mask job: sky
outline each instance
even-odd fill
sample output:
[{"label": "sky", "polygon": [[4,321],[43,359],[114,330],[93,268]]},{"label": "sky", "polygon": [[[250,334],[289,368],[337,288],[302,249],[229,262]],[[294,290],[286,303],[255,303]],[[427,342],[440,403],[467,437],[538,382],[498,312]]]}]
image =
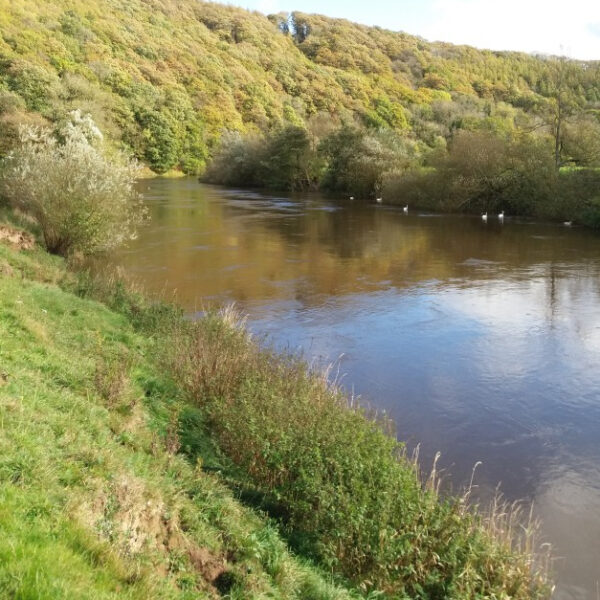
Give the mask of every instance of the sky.
[{"label": "sky", "polygon": [[600,60],[600,0],[502,0],[305,0],[221,0],[227,3],[266,13],[301,11],[322,14],[417,35],[431,41],[443,41],[497,50],[515,50],[538,53],[563,55],[585,60]]}]

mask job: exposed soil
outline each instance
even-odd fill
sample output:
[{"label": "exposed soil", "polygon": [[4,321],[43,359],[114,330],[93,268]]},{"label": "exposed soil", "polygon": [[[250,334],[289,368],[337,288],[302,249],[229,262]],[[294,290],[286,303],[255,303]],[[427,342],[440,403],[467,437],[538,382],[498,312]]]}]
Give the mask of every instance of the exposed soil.
[{"label": "exposed soil", "polygon": [[18,230],[6,225],[0,225],[0,241],[6,242],[20,250],[31,250],[34,246],[35,242],[33,236],[23,231]]},{"label": "exposed soil", "polygon": [[[198,546],[181,532],[177,515],[173,513],[168,519],[164,517],[168,511],[161,499],[150,497],[142,481],[134,477],[121,475],[109,491],[98,480],[91,498],[77,507],[76,512],[79,520],[88,527],[96,529],[103,518],[109,518],[118,537],[118,543],[123,553],[133,555],[147,549],[157,550],[164,553],[181,552],[186,553],[192,566],[209,585],[209,590],[218,595],[221,580],[227,573],[227,561],[223,555],[212,552],[207,548]],[[110,509],[112,503],[114,508]]]},{"label": "exposed soil", "polygon": [[166,512],[164,503],[160,499],[148,498],[142,482],[132,477],[122,476],[117,482],[114,491],[119,508],[114,516],[114,522],[121,535],[122,542],[128,552],[132,554],[138,553],[145,547],[156,549],[163,549],[168,536],[167,525],[163,516]]},{"label": "exposed soil", "polygon": [[223,557],[217,557],[206,548],[198,547],[191,547],[188,551],[189,558],[196,571],[200,573],[205,580],[213,585],[226,571]]}]

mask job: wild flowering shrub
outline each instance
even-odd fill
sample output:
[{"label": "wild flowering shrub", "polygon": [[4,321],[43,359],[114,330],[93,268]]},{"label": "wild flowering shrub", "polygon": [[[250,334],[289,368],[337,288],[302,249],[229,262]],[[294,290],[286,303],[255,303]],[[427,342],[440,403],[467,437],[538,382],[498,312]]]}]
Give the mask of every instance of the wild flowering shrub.
[{"label": "wild flowering shrub", "polygon": [[134,187],[137,165],[119,155],[109,156],[102,146],[103,136],[90,117],[74,111],[64,126],[54,132],[47,128],[28,126],[20,129],[20,144],[4,161],[1,185],[3,195],[13,206],[32,216],[39,224],[47,249],[52,253],[67,255],[76,252],[90,254],[109,249],[135,236],[136,227],[146,215],[141,199]]}]

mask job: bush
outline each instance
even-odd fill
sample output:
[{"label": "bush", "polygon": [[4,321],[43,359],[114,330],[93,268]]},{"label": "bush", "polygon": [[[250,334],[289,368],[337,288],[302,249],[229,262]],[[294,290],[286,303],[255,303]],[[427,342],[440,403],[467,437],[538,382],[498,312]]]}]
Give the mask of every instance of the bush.
[{"label": "bush", "polygon": [[262,136],[256,135],[243,135],[235,131],[227,131],[222,135],[220,147],[208,167],[204,178],[209,182],[229,185],[260,186],[262,182],[262,165],[266,152],[266,142]]},{"label": "bush", "polygon": [[510,214],[554,216],[557,193],[557,180],[551,147],[546,137],[500,135],[491,131],[470,131],[460,130],[455,134],[447,153],[441,148],[431,154],[428,161],[429,167],[415,167],[404,173],[390,173],[384,180],[384,194],[389,202],[407,203],[427,209],[471,212],[506,209]]},{"label": "bush", "polygon": [[23,126],[44,126],[47,122],[42,116],[36,113],[29,113],[18,110],[10,111],[7,110],[0,115],[0,157],[4,158],[20,146],[20,131]]},{"label": "bush", "polygon": [[562,220],[573,220],[577,222],[596,229],[600,228],[600,198],[597,193],[600,188],[600,169],[580,168],[563,168],[559,175],[557,199],[553,205],[554,213],[550,216]]},{"label": "bush", "polygon": [[416,146],[412,141],[391,130],[366,130],[350,126],[344,126],[325,137],[320,146],[320,153],[325,159],[327,166],[321,182],[323,189],[335,192],[345,192],[361,198],[372,198],[381,194],[383,183],[386,173],[403,170],[415,161],[418,153]]},{"label": "bush", "polygon": [[600,229],[600,197],[590,201],[587,206],[582,212],[580,218],[581,222],[585,225],[591,227],[595,229]]},{"label": "bush", "polygon": [[13,206],[32,216],[39,224],[46,247],[50,252],[65,256],[75,252],[89,254],[109,249],[134,236],[136,226],[145,215],[141,199],[134,188],[136,165],[119,157],[109,157],[101,150],[102,135],[89,116],[84,117],[76,110],[71,115],[69,121],[54,135],[50,129],[29,126],[20,128],[20,146],[4,160],[1,186],[4,197]]},{"label": "bush", "polygon": [[316,187],[318,176],[318,162],[315,153],[311,151],[310,142],[307,131],[302,127],[291,125],[271,134],[268,140],[266,160],[263,165],[263,179],[267,187],[283,190],[308,189]]},{"label": "bush", "polygon": [[177,124],[171,115],[166,111],[147,110],[143,109],[138,115],[138,121],[143,128],[143,133],[146,143],[144,158],[154,172],[162,174],[176,166],[181,150],[181,144],[177,134]]},{"label": "bush", "polygon": [[216,183],[231,185],[265,187],[282,190],[316,189],[321,169],[321,161],[311,146],[308,132],[302,127],[289,125],[265,135],[248,134],[243,136],[238,132],[225,132],[222,138],[220,147],[206,172],[206,180]]}]

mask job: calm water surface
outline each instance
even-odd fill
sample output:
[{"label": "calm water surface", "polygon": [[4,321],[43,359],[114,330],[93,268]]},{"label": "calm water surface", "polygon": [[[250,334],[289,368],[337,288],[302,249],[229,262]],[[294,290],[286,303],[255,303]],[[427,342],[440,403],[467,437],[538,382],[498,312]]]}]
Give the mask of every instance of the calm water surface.
[{"label": "calm water surface", "polygon": [[278,346],[301,350],[309,359],[337,363],[344,387],[389,413],[397,423],[400,438],[421,446],[421,457],[428,463],[439,449],[448,480],[456,489],[466,484],[475,461],[482,461],[475,478],[482,492],[499,484],[507,499],[531,499],[544,523],[543,536],[556,547],[559,599],[597,599],[600,572],[600,236],[574,228],[507,219],[503,226],[493,219],[485,225],[479,218],[429,215],[386,207],[328,200],[314,196],[284,197],[204,186],[189,180],[154,180],[141,184],[153,217],[138,239],[113,259],[151,291],[166,292],[176,288],[178,300],[192,313],[211,303],[235,302],[248,315],[251,330],[266,335]]}]

